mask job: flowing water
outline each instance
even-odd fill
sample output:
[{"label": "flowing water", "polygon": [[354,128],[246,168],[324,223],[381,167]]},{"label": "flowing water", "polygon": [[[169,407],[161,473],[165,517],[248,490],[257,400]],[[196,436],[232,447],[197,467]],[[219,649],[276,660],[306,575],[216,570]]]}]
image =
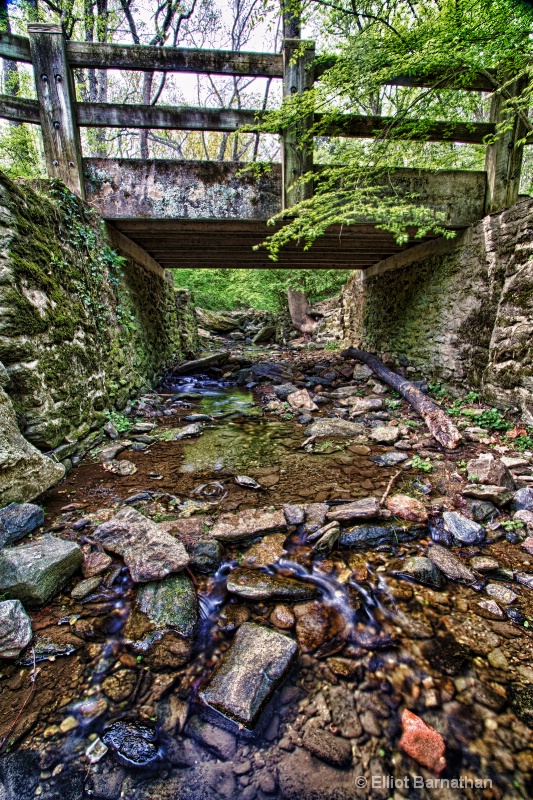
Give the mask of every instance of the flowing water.
[{"label": "flowing water", "polygon": [[[311,549],[304,523],[287,528],[282,554],[273,536],[225,545],[221,562],[208,573],[190,569],[200,617],[192,638],[158,631],[143,646],[132,647],[130,629],[137,588],[119,558],[113,560],[100,585],[79,602],[64,594],[33,615],[36,653],[3,670],[0,682],[4,752],[0,765],[6,800],[108,798],[195,800],[235,799],[340,800],[352,798],[518,798],[531,796],[532,733],[509,704],[510,688],[521,674],[533,678],[531,637],[509,620],[487,620],[471,611],[479,597],[468,587],[450,583],[442,592],[406,581],[396,575],[400,557],[423,554],[429,532],[403,544],[395,541],[354,549],[335,544],[330,553]],[[309,454],[301,447],[305,430],[295,422],[265,418],[252,393],[201,375],[166,384],[160,402],[169,414],[157,416],[159,439],[142,450],[125,449],[120,455],[136,465],[136,474],[121,477],[104,470],[96,453],[71,474],[66,484],[49,493],[46,504],[48,529],[94,550],[97,526],[112,516],[118,505],[136,496],[133,506],[160,524],[200,518],[211,522],[221,513],[293,503],[337,503],[383,492],[392,471],[377,466],[348,442],[334,447],[331,442]],[[270,699],[254,729],[249,731],[202,704],[201,691],[229,650],[237,629],[246,622],[273,629],[299,643],[299,659]],[[399,747],[401,709],[408,708],[441,733],[447,744],[447,767],[442,776],[458,786],[430,784],[437,776],[409,758]],[[264,579],[292,579],[312,591],[312,599],[243,598],[227,590],[227,582],[263,540],[258,572]],[[194,415],[203,415],[200,437],[175,442],[172,436]],[[259,482],[258,490],[235,483],[239,474]],[[496,554],[505,562],[505,546],[496,545]]]}]

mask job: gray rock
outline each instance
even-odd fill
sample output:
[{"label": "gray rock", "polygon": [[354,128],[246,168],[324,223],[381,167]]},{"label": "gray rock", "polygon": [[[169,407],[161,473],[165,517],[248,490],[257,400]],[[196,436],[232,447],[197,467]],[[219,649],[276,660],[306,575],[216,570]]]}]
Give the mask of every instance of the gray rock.
[{"label": "gray rock", "polygon": [[307,726],[302,738],[303,746],[310,752],[322,760],[339,767],[345,767],[352,763],[352,750],[350,742],[327,731]]},{"label": "gray rock", "polygon": [[457,512],[444,512],[442,515],[445,529],[450,533],[455,541],[464,544],[472,544],[482,542],[485,538],[485,529],[479,524]]},{"label": "gray rock", "polygon": [[474,500],[471,504],[470,509],[473,517],[476,522],[480,522],[491,519],[495,516],[499,515],[500,512],[492,502],[479,500]]},{"label": "gray rock", "polygon": [[383,407],[383,400],[380,398],[369,398],[353,397],[353,396],[340,401],[340,406],[350,406],[350,416],[352,417],[361,415],[371,411],[380,411]]},{"label": "gray rock", "polygon": [[244,623],[239,628],[228,651],[224,655],[219,665],[200,694],[200,698],[208,705],[229,718],[249,729],[254,727],[262,710],[295,661],[297,653],[297,645],[291,638],[270,629],[261,627],[252,623]]},{"label": "gray rock", "polygon": [[270,511],[263,509],[248,509],[238,513],[228,513],[221,515],[211,530],[210,535],[217,540],[231,542],[244,540],[286,527],[286,520],[282,510]]},{"label": "gray rock", "polygon": [[313,503],[305,506],[305,517],[304,532],[307,534],[314,533],[324,526],[329,507],[326,503]]},{"label": "gray rock", "polygon": [[509,605],[515,602],[518,598],[517,594],[507,587],[490,583],[486,585],[485,590],[488,595],[504,605]]},{"label": "gray rock", "polygon": [[117,440],[119,437],[119,433],[116,427],[110,419],[103,427],[104,432],[113,440]]},{"label": "gray rock", "polygon": [[85,579],[76,584],[76,585],[71,592],[71,597],[76,600],[81,600],[87,596],[98,588],[102,580],[101,576],[94,576]]},{"label": "gray rock", "polygon": [[4,388],[8,385],[10,381],[10,377],[5,367],[1,361],[0,363],[0,388]]},{"label": "gray rock", "polygon": [[467,465],[467,473],[469,480],[484,484],[499,486],[514,490],[515,487],[513,479],[509,471],[505,465],[491,453],[482,453],[475,459],[470,460]]},{"label": "gray rock", "polygon": [[31,621],[25,611],[21,602],[18,600],[7,600],[0,602],[0,658],[16,658],[20,653],[30,642],[32,638],[32,630]]},{"label": "gray rock", "polygon": [[380,507],[379,499],[373,497],[370,497],[334,507],[328,510],[327,517],[328,521],[336,520],[342,522],[360,519],[374,519],[379,518],[386,519],[391,517],[391,512]]},{"label": "gray rock", "polygon": [[380,545],[387,544],[393,545],[412,540],[423,534],[427,534],[427,527],[420,525],[383,525],[381,526],[356,526],[344,532],[341,536],[339,542],[342,547],[376,547]]},{"label": "gray rock", "polygon": [[184,439],[199,436],[201,435],[203,429],[201,424],[197,423],[194,423],[186,426],[172,436],[172,441],[180,441]]},{"label": "gray rock", "polygon": [[16,598],[31,606],[44,604],[60,590],[75,571],[81,566],[83,559],[81,548],[76,544],[47,534],[36,541],[16,547],[6,548],[0,552],[0,594],[5,592],[12,598]]},{"label": "gray rock", "polygon": [[490,572],[499,568],[499,564],[497,560],[493,558],[486,556],[476,556],[470,559],[470,563],[473,569],[483,573]]},{"label": "gray rock", "polygon": [[235,756],[236,750],[236,742],[235,737],[232,733],[200,719],[197,716],[193,716],[188,723],[185,732],[186,734],[206,748],[219,758],[224,760],[229,761]]},{"label": "gray rock", "polygon": [[13,503],[0,510],[0,546],[8,545],[22,538],[44,523],[44,511],[40,506],[29,503],[17,504],[19,503]]},{"label": "gray rock", "polygon": [[252,339],[252,343],[256,344],[269,341],[271,339],[275,336],[276,330],[275,325],[268,325],[261,328]]},{"label": "gray rock", "polygon": [[317,593],[315,586],[295,579],[266,573],[259,570],[243,567],[239,567],[230,574],[227,581],[227,590],[231,593],[252,601],[257,601],[275,598],[283,598],[287,600],[307,600],[315,597]]},{"label": "gray rock", "polygon": [[371,459],[372,461],[380,466],[394,466],[407,460],[409,457],[407,453],[396,451],[392,451],[382,455],[376,456]]},{"label": "gray rock", "polygon": [[429,559],[435,564],[438,569],[446,575],[449,579],[463,583],[469,584],[475,581],[475,575],[469,568],[465,566],[459,558],[445,548],[438,544],[434,544],[429,547],[427,554]]},{"label": "gray rock", "polygon": [[138,589],[136,601],[140,611],[154,624],[159,631],[166,630],[176,631],[186,637],[191,635],[198,620],[198,603],[196,591],[193,582],[187,575],[181,574],[177,575],[171,575],[160,581],[147,583]]},{"label": "gray rock", "polygon": [[201,572],[206,573],[214,572],[218,567],[222,559],[223,553],[223,546],[213,538],[205,537],[193,543],[188,550],[191,561],[191,565]]},{"label": "gray rock", "polygon": [[300,505],[296,505],[288,504],[283,507],[283,510],[287,524],[292,526],[295,525],[299,525],[303,523],[305,518],[305,512],[304,507]]},{"label": "gray rock", "polygon": [[154,523],[133,508],[125,507],[120,509],[114,517],[97,528],[93,537],[103,545],[104,549],[122,556],[135,582],[145,582],[160,579],[171,573],[181,570],[189,563],[189,557],[183,544],[168,533],[161,526]]},{"label": "gray rock", "polygon": [[218,365],[226,362],[229,356],[228,352],[220,352],[195,360],[187,362],[173,369],[173,374],[178,375],[182,375],[194,372],[199,372],[208,367]]},{"label": "gray rock", "polygon": [[505,487],[497,485],[474,483],[466,485],[462,493],[466,497],[471,497],[481,501],[488,501],[503,506],[507,505],[512,499],[513,495],[511,491]]},{"label": "gray rock", "polygon": [[307,437],[325,437],[344,438],[362,435],[365,430],[362,424],[336,418],[323,418],[314,421],[306,430]]},{"label": "gray rock", "polygon": [[31,501],[48,489],[60,482],[65,473],[65,466],[52,460],[45,456],[25,439],[21,434],[18,427],[15,414],[8,395],[0,388],[0,505],[6,505],[14,501],[22,502]]},{"label": "gray rock", "polygon": [[432,587],[441,588],[443,584],[443,577],[440,571],[430,559],[422,556],[416,556],[406,558],[397,574],[399,575]]},{"label": "gray rock", "polygon": [[287,400],[288,395],[298,391],[298,387],[291,383],[286,383],[274,387],[274,392],[279,399],[283,400]]},{"label": "gray rock", "polygon": [[533,590],[533,574],[526,573],[522,572],[515,572],[515,578],[517,582]]},{"label": "gray rock", "polygon": [[387,445],[393,445],[398,440],[400,435],[398,427],[378,426],[373,428],[370,434],[370,439],[378,444]]},{"label": "gray rock", "polygon": [[514,511],[518,511],[522,510],[533,511],[533,488],[527,487],[518,490],[514,495],[512,503],[512,507]]}]

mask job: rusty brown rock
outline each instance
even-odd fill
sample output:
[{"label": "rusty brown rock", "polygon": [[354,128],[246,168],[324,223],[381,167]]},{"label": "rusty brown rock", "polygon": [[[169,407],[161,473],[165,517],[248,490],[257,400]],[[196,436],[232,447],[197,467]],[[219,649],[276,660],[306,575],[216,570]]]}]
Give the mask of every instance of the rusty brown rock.
[{"label": "rusty brown rock", "polygon": [[388,498],[386,505],[390,512],[399,518],[416,522],[426,522],[428,518],[428,513],[423,503],[418,499],[402,494],[396,494]]}]

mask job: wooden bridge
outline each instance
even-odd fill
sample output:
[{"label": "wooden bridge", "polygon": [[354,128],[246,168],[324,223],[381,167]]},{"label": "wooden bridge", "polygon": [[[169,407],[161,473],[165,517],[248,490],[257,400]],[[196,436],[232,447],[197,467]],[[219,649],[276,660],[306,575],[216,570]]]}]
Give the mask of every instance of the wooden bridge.
[{"label": "wooden bridge", "polygon": [[[28,25],[28,38],[0,32],[0,57],[33,64],[37,100],[0,94],[0,118],[40,125],[48,175],[61,181],[80,197],[85,198],[110,224],[150,254],[162,267],[298,267],[367,269],[403,249],[418,245],[412,240],[402,249],[388,233],[376,229],[371,218],[342,231],[333,228],[307,252],[296,245],[287,246],[275,266],[264,251],[251,250],[269,234],[265,222],[280,210],[290,207],[313,191],[311,183],[298,182],[299,177],[313,172],[313,147],[299,148],[294,130],[281,130],[282,161],[257,178],[242,172],[246,165],[234,162],[83,158],[79,127],[235,132],[244,126],[256,126],[265,112],[255,110],[77,102],[71,70],[85,68],[175,72],[275,78],[283,81],[283,97],[305,92],[320,78],[325,65],[315,57],[314,43],[285,37],[281,53],[261,53],[66,41],[60,27],[47,24]],[[518,199],[522,154],[523,125],[517,116],[510,130],[487,148],[485,172],[404,170],[395,171],[394,184],[402,191],[418,193],[421,202],[444,213],[448,229],[463,229],[486,214],[512,205]],[[435,123],[425,138],[435,141],[483,144],[501,118],[501,99],[493,99],[490,123]],[[346,114],[326,130],[324,135],[371,139],[390,124],[391,118]],[[398,76],[391,84],[431,87],[440,76]],[[492,91],[490,75],[485,71],[460,90]],[[319,116],[302,123],[312,126]]]}]

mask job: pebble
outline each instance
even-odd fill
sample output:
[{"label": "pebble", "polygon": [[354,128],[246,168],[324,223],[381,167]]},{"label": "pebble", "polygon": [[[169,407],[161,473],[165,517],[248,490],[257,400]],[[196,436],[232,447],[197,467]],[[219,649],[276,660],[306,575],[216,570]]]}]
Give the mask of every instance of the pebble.
[{"label": "pebble", "polygon": [[499,602],[505,605],[511,604],[518,599],[518,595],[509,588],[497,585],[498,584],[488,583],[484,590],[492,597]]}]

